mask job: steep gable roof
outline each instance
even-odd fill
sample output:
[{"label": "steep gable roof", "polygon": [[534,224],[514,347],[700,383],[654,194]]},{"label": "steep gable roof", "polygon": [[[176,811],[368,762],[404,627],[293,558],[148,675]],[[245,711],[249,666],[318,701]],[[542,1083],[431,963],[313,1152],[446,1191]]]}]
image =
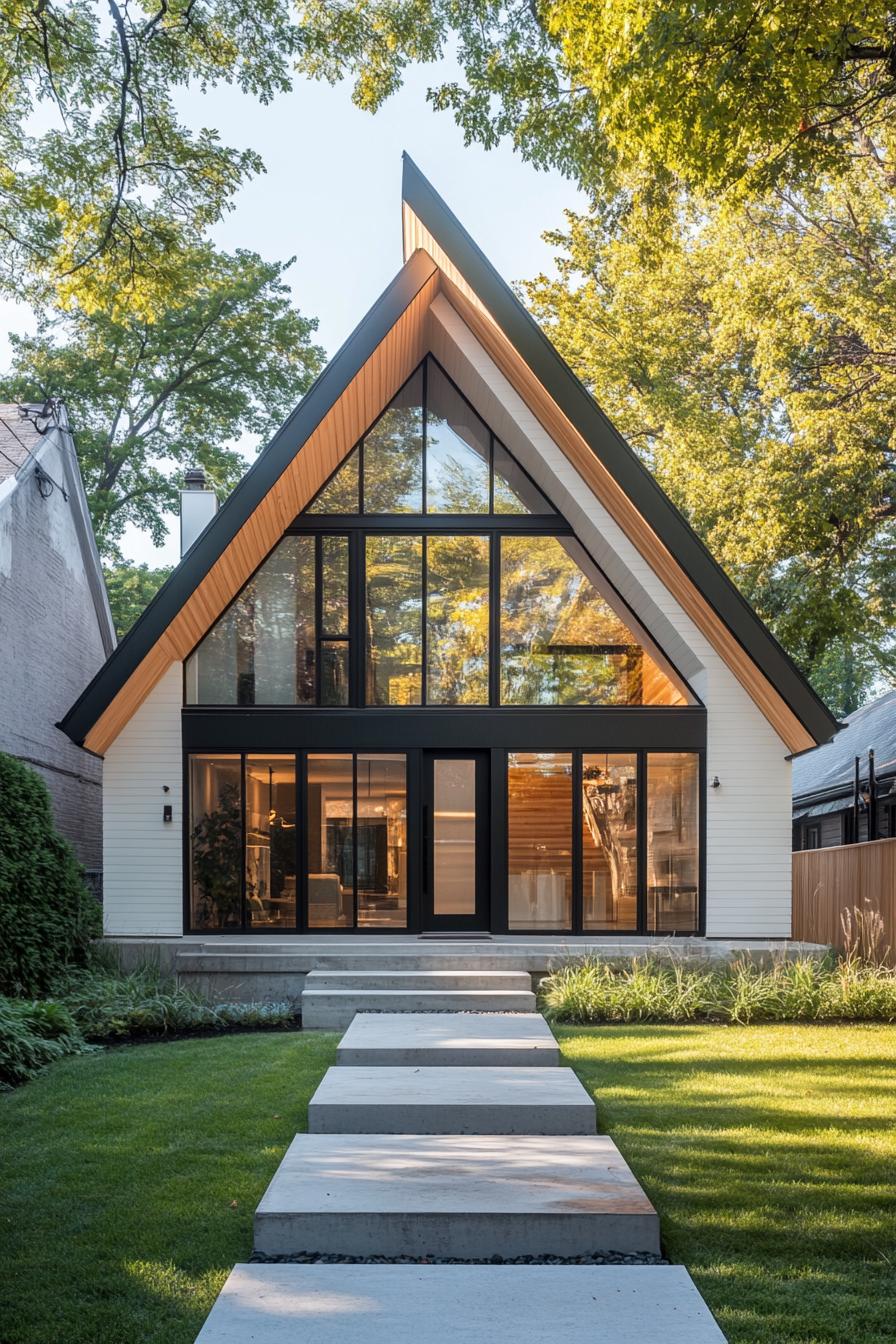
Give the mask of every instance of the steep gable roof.
[{"label": "steep gable roof", "polygon": [[407,155],[402,182],[406,264],[329,364],[60,725],[74,741],[102,754],[172,660],[185,657],[425,354],[426,312],[441,289],[447,295],[532,408],[605,502],[616,502],[619,519],[629,532],[638,530],[643,553],[685,607],[711,626],[710,636],[792,751],[829,739],[838,726],[819,699],[523,307]]}]

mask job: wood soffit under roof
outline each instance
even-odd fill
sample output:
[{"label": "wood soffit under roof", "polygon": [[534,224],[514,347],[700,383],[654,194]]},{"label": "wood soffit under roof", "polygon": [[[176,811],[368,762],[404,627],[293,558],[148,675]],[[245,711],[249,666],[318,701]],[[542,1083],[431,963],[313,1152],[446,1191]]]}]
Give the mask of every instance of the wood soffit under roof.
[{"label": "wood soffit under roof", "polygon": [[822,705],[811,730],[714,608],[577,426],[564,411],[406,199],[402,205],[406,265],[338,353],[138,622],[60,725],[71,737],[99,755],[105,752],[173,661],[185,659],[293,521],[426,354],[427,313],[438,292],[443,292],[491,358],[744,687],[792,752],[802,751],[831,735],[836,725]]}]

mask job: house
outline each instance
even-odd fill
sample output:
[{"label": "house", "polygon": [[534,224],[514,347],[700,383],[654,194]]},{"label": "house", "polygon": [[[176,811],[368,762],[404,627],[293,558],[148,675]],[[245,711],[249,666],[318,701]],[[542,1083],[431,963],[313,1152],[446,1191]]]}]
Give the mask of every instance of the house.
[{"label": "house", "polygon": [[863,841],[896,837],[896,690],[891,690],[847,716],[841,733],[832,741],[798,758],[793,765],[793,850],[817,849]]},{"label": "house", "polygon": [[94,887],[99,888],[102,854],[101,759],[78,749],[56,725],[64,712],[114,650],[115,634],[83,484],[63,404],[42,406],[0,405],[0,749],[36,769],[49,787],[57,829],[70,842]]},{"label": "house", "polygon": [[[419,170],[406,157],[403,178],[404,266],[217,513],[200,480],[185,492],[187,551],[177,569],[62,722],[73,742],[104,758],[105,921],[111,938],[155,939],[439,932],[787,938],[790,934],[791,757],[831,738],[837,723]],[[190,544],[206,497],[208,522]]]}]

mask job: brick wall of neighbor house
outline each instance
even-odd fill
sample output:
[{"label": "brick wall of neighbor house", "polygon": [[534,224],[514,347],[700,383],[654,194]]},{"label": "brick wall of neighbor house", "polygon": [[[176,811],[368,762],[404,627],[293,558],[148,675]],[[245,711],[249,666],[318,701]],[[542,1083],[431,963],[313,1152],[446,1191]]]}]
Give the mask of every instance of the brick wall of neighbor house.
[{"label": "brick wall of neighbor house", "polygon": [[57,443],[43,443],[39,458],[47,474],[67,487],[68,502],[58,488],[42,499],[30,466],[0,486],[0,716],[0,749],[37,768],[49,787],[58,829],[72,844],[82,865],[98,873],[102,866],[101,827],[102,762],[75,746],[55,725],[65,713],[103,662],[105,653],[74,512],[77,506],[68,465]]},{"label": "brick wall of neighbor house", "polygon": [[720,788],[707,790],[707,935],[717,937],[789,937],[791,925],[791,770],[788,749],[712,646],[675,600],[506,379],[443,295],[431,309],[429,334],[432,351],[490,425],[571,524],[587,549],[708,708],[707,778],[719,777]]}]

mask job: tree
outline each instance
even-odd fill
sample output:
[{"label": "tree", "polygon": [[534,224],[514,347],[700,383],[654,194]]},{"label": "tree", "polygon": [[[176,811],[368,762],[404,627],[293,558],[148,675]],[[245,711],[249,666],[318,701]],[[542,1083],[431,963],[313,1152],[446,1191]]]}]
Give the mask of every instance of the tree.
[{"label": "tree", "polygon": [[692,187],[764,190],[774,183],[795,183],[809,170],[848,169],[857,154],[871,161],[889,190],[895,185],[893,120],[896,107],[896,12],[891,4],[828,0],[823,4],[739,0],[696,6],[688,0],[617,0],[598,6],[587,0],[535,0],[510,6],[471,0],[297,0],[301,26],[300,69],[331,81],[354,75],[354,102],[372,111],[399,87],[408,64],[434,62],[451,51],[461,67],[463,80],[442,82],[428,91],[433,106],[452,110],[467,138],[491,146],[506,136],[536,165],[561,167],[589,191],[604,192],[623,172],[661,166]]},{"label": "tree", "polygon": [[105,567],[104,575],[117,637],[122,639],[170,575],[171,568],[151,568],[146,564],[134,564],[127,561]]},{"label": "tree", "polygon": [[118,542],[128,522],[138,525],[159,545],[167,533],[162,513],[177,508],[179,469],[189,463],[201,463],[214,487],[227,493],[241,477],[246,465],[233,440],[246,433],[266,437],[283,421],[322,364],[322,351],[310,341],[317,322],[303,317],[291,304],[282,264],[265,262],[252,252],[220,253],[205,243],[181,254],[177,261],[179,297],[151,316],[117,308],[76,309],[44,320],[36,337],[13,337],[13,370],[0,384],[8,400],[41,402],[57,397],[66,400],[101,554],[114,561],[119,558]]},{"label": "tree", "polygon": [[541,276],[525,287],[534,312],[546,324],[555,343],[834,708],[846,713],[881,671],[896,676],[892,615],[896,598],[896,442],[893,429],[896,404],[896,210],[881,178],[857,167],[851,174],[801,191],[777,189],[735,210],[653,183],[631,198],[567,218],[567,230],[548,236],[560,251],[558,277]]},{"label": "tree", "polygon": [[191,82],[203,87],[226,80],[266,101],[290,86],[291,62],[299,37],[286,0],[42,0],[0,0],[0,283],[19,296],[26,287],[31,298],[107,306],[114,276],[122,305],[148,311],[175,292],[177,273],[170,263],[179,248],[196,246],[207,226],[220,217],[239,185],[262,166],[257,153],[222,146],[215,131],[185,127],[176,107],[177,94]]}]

